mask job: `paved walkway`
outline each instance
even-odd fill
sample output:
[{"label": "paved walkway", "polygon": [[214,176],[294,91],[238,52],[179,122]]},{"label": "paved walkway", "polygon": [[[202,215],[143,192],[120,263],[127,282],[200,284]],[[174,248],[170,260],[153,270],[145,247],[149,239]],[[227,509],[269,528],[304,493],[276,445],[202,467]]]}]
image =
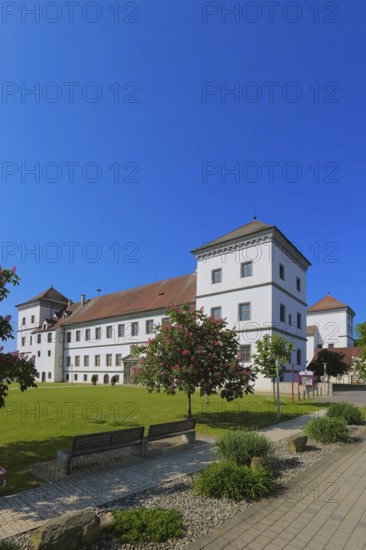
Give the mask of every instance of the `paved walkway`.
[{"label": "paved walkway", "polygon": [[[55,461],[36,465],[33,470],[47,483],[43,486],[11,496],[0,498],[0,538],[5,538],[35,528],[47,519],[56,517],[66,511],[98,506],[114,501],[123,497],[159,484],[202,469],[215,460],[212,439],[200,437],[196,444],[191,446],[173,440],[150,444],[148,456],[143,458],[127,454],[126,450],[115,453],[115,465],[111,462],[105,470],[100,463],[96,465],[88,462],[96,457],[82,457],[76,465],[76,470],[68,477],[56,470]],[[318,412],[261,430],[274,442],[291,437],[302,431],[304,425],[313,415],[322,414],[322,410]],[[214,546],[209,548],[243,548],[247,546],[227,546],[228,542],[224,538],[225,546]],[[196,548],[204,548],[212,542],[210,538],[208,543],[204,542]],[[227,531],[221,531],[213,537],[218,537]],[[107,453],[103,453],[101,460],[105,460]],[[258,545],[250,548],[262,548]],[[286,510],[292,507],[291,503]]]},{"label": "paved walkway", "polygon": [[361,443],[351,450],[349,446],[341,447],[312,468],[301,474],[289,483],[283,495],[271,500],[261,501],[215,529],[198,541],[188,546],[189,550],[249,549],[254,550],[299,550],[305,548],[309,550],[360,550],[366,548],[366,434]]}]

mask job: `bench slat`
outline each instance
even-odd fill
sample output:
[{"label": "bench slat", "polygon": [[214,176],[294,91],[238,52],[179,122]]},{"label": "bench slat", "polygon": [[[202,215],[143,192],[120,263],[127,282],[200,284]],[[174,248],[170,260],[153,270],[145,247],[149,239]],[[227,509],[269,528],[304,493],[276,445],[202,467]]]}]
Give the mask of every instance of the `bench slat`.
[{"label": "bench slat", "polygon": [[148,439],[163,437],[172,437],[175,435],[179,435],[186,432],[195,430],[196,419],[189,419],[187,420],[167,423],[161,424],[151,425],[149,429],[148,435]]}]

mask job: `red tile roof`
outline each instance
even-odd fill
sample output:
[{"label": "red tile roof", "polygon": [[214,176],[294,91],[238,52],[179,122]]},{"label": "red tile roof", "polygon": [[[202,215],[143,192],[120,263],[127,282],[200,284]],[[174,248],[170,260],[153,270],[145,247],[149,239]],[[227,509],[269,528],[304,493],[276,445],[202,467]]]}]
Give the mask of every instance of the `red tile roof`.
[{"label": "red tile roof", "polygon": [[307,326],[306,329],[306,335],[309,336],[314,336],[316,333],[317,329],[318,328],[314,325],[310,326]]},{"label": "red tile roof", "polygon": [[57,323],[57,326],[78,323],[83,323],[100,319],[110,318],[128,314],[132,314],[141,313],[153,310],[165,309],[171,306],[186,304],[195,304],[196,298],[196,273],[188,275],[182,276],[102,296],[87,300],[83,307],[79,302],[66,309],[71,312],[70,316],[65,319],[61,318]]},{"label": "red tile roof", "polygon": [[307,312],[312,312],[337,309],[345,309],[349,307],[345,304],[341,302],[329,294],[308,308]]},{"label": "red tile roof", "polygon": [[66,304],[68,303],[68,299],[54,288],[50,286],[50,288],[24,303],[18,305],[22,305],[39,300],[54,302],[67,305]]}]

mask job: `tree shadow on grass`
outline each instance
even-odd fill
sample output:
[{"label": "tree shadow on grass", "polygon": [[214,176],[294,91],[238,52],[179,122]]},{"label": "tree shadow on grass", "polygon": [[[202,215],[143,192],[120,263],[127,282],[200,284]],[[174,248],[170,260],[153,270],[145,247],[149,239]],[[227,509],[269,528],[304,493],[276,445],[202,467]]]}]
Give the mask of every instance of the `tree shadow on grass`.
[{"label": "tree shadow on grass", "polygon": [[[314,411],[314,403],[281,403],[281,416],[279,420],[277,417],[277,403],[270,399],[266,403],[244,402],[239,402],[234,404],[231,409],[227,409],[226,403],[211,403],[202,405],[201,411],[193,413],[199,424],[205,424],[210,427],[225,429],[245,428],[254,429],[258,429],[292,420],[294,425],[289,429],[296,428],[296,422],[302,422],[300,417]],[[318,409],[325,408],[323,403]],[[285,425],[280,428],[286,429]]]}]

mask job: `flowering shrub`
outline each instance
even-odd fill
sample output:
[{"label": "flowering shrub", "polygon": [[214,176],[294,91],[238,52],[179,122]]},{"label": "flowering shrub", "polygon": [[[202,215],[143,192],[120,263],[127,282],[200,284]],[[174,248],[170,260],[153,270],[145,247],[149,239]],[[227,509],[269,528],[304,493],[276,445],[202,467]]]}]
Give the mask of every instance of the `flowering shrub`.
[{"label": "flowering shrub", "polygon": [[167,321],[155,329],[155,338],[140,346],[135,346],[132,350],[133,355],[141,358],[140,363],[134,374],[134,381],[144,384],[150,392],[163,390],[167,393],[172,395],[179,391],[186,392],[188,400],[188,417],[191,417],[191,396],[198,388],[201,396],[215,394],[221,390],[221,397],[230,401],[234,399],[253,392],[252,385],[255,379],[255,375],[250,368],[244,368],[239,362],[237,337],[234,331],[227,329],[227,324],[225,320],[208,317],[200,310],[193,310],[187,304],[178,308],[171,308],[166,311]]}]

